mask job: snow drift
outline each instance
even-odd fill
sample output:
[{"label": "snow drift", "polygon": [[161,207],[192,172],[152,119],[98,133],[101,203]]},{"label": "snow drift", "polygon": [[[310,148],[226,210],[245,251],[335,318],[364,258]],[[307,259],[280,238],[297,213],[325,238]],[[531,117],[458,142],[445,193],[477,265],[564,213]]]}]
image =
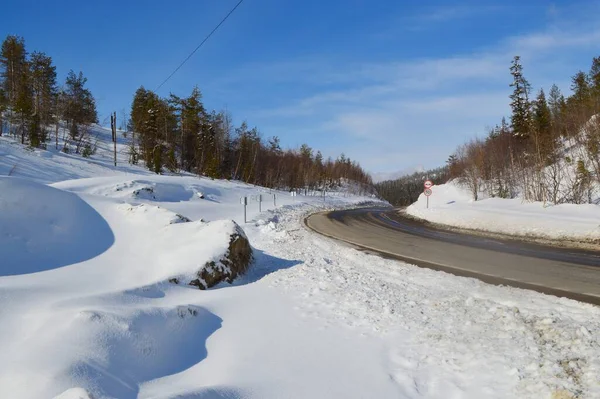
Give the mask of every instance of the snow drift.
[{"label": "snow drift", "polygon": [[114,243],[114,236],[109,226],[99,213],[75,194],[22,179],[7,177],[0,177],[0,251],[2,258],[0,265],[0,275],[16,275],[44,271],[84,261],[97,256],[108,249]]}]

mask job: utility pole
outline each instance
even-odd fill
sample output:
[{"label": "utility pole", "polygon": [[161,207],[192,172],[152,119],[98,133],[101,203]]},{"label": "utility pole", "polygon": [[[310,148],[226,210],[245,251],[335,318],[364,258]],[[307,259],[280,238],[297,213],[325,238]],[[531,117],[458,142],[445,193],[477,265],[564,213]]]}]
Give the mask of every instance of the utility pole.
[{"label": "utility pole", "polygon": [[181,115],[181,157],[180,155],[181,161],[180,160],[181,165],[180,166],[181,170],[185,170],[184,165],[185,143],[185,139],[184,118],[184,110],[183,112],[184,106],[182,101],[181,110],[182,108]]},{"label": "utility pole", "polygon": [[116,168],[117,164],[117,157],[116,144],[117,140],[116,123],[117,125],[116,118],[116,112],[111,113],[111,124],[112,138],[114,150],[114,165]]}]

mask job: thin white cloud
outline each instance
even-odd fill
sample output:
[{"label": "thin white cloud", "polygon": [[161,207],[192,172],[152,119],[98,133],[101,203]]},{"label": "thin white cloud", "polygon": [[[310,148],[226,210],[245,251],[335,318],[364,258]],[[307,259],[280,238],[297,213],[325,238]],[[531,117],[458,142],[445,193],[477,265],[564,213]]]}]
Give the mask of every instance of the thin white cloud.
[{"label": "thin white cloud", "polygon": [[408,17],[415,22],[433,22],[437,23],[454,21],[473,17],[500,11],[503,7],[496,5],[492,6],[488,5],[446,5],[442,6],[438,6],[432,7],[421,13],[414,16]]},{"label": "thin white cloud", "polygon": [[[260,126],[270,125],[285,126],[286,131],[299,137],[304,134],[333,137],[338,141],[324,152],[334,156],[343,152],[373,171],[398,170],[405,166],[423,164],[430,166],[441,163],[463,140],[485,132],[485,127],[498,123],[502,117],[508,114],[508,100],[510,76],[508,69],[513,55],[521,55],[524,61],[526,75],[536,89],[555,80],[565,82],[565,77],[579,69],[570,64],[568,55],[583,51],[590,52],[589,61],[594,54],[590,50],[600,50],[600,24],[595,22],[576,25],[553,25],[545,30],[506,38],[490,46],[471,53],[447,57],[394,62],[369,62],[348,64],[329,58],[303,59],[297,67],[292,60],[276,64],[245,66],[239,77],[246,79],[247,74],[273,76],[277,83],[296,82],[305,90],[295,98],[268,109],[257,109],[250,113],[259,119]],[[423,161],[423,156],[414,148],[422,145],[427,148],[429,163]],[[434,18],[452,17],[452,11],[446,15],[440,14]]]},{"label": "thin white cloud", "polygon": [[455,23],[474,18],[480,18],[492,14],[497,17],[509,9],[502,5],[484,5],[480,4],[470,5],[461,4],[428,6],[424,3],[417,13],[411,11],[411,7],[402,7],[402,11],[399,15],[391,17],[389,22],[385,28],[373,35],[374,38],[383,39],[393,39],[403,32],[421,32],[440,25],[441,24]]}]

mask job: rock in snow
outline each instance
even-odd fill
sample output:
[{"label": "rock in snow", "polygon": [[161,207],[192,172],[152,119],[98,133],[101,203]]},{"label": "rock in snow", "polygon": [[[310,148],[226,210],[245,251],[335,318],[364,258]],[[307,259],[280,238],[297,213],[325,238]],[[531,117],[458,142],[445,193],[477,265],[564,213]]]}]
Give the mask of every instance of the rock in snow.
[{"label": "rock in snow", "polygon": [[252,260],[252,249],[248,240],[242,228],[236,223],[232,221],[232,231],[229,235],[229,244],[225,253],[217,260],[213,260],[206,263],[202,269],[197,272],[197,278],[189,282],[189,285],[196,286],[201,289],[206,289],[212,287],[221,282],[226,281],[231,284],[235,278],[246,272]]}]

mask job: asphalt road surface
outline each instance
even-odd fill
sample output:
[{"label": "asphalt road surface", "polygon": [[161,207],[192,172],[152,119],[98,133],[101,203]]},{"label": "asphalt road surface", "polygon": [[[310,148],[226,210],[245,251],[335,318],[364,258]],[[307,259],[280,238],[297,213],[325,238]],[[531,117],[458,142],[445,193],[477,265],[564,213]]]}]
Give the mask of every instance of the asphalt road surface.
[{"label": "asphalt road surface", "polygon": [[600,251],[559,248],[511,240],[506,240],[437,229],[414,220],[403,217],[398,211],[387,208],[357,209],[314,214],[305,220],[306,226],[319,233],[343,241],[364,250],[420,266],[448,272],[457,275],[477,278],[488,283],[513,286],[600,305]]}]

